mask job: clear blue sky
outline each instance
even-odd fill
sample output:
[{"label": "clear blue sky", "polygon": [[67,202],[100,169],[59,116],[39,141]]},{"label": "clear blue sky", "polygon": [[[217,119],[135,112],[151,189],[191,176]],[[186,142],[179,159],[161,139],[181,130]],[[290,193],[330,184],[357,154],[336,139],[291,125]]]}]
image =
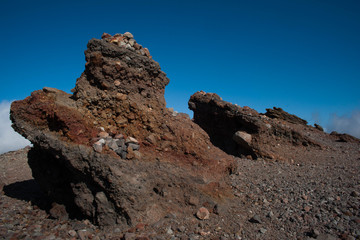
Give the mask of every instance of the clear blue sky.
[{"label": "clear blue sky", "polygon": [[33,91],[46,86],[54,87],[69,92],[84,69],[84,52],[88,40],[92,38],[100,38],[103,31],[112,34],[130,31],[138,42],[149,49],[152,56],[159,63],[170,79],[170,83],[166,89],[166,99],[169,107],[173,107],[178,111],[190,113],[187,107],[187,101],[194,92],[201,90],[218,93],[223,99],[244,106],[249,106],[261,112],[270,107],[277,106],[308,120],[312,124],[316,120],[326,127],[331,116],[351,118],[351,113],[360,111],[360,0],[307,0],[189,1],[185,0],[177,1],[106,1],[77,0],[67,1],[24,1],[2,0],[0,10],[0,35],[1,51],[0,64],[1,76],[0,102],[6,100],[23,99]]}]

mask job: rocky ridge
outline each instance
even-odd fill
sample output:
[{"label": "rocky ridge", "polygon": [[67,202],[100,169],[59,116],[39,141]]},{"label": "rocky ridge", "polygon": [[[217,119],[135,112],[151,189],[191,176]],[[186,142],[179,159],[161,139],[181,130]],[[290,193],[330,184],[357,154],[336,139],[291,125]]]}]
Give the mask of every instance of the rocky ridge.
[{"label": "rocky ridge", "polygon": [[224,101],[216,93],[207,93],[200,91],[191,96],[189,103],[189,108],[194,111],[194,122],[200,125],[209,135],[212,143],[227,153],[235,156],[253,159],[261,158],[280,161],[293,162],[301,159],[303,155],[301,149],[309,148],[320,149],[324,147],[316,138],[312,138],[308,133],[310,131],[321,131],[313,127],[308,126],[306,121],[284,111],[280,108],[268,109],[265,114],[260,114],[255,110],[248,107],[243,107]]}]

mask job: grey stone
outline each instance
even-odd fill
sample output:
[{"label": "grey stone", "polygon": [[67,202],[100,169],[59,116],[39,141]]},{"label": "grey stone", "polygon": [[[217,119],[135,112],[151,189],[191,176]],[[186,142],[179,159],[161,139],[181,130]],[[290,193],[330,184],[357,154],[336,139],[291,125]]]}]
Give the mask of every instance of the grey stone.
[{"label": "grey stone", "polygon": [[126,32],[122,35],[125,37],[130,38],[128,39],[133,39],[134,37],[132,36],[134,35],[129,32]]},{"label": "grey stone", "polygon": [[123,139],[117,139],[116,142],[118,146],[119,147],[123,149],[124,151],[126,149],[125,140]]},{"label": "grey stone", "polygon": [[168,229],[166,231],[167,234],[172,235],[173,233],[173,229],[172,231],[171,227],[168,227]]},{"label": "grey stone", "polygon": [[75,237],[77,233],[76,232],[75,230],[69,230],[68,232],[69,236],[74,237]]},{"label": "grey stone", "polygon": [[122,159],[126,159],[127,155],[127,152],[126,151],[122,151],[120,155]]},{"label": "grey stone", "polygon": [[130,39],[129,42],[130,46],[133,47],[136,41],[134,39]]},{"label": "grey stone", "polygon": [[115,152],[119,147],[116,141],[118,141],[113,139],[109,142],[109,144],[108,145],[110,149],[114,150]]},{"label": "grey stone", "polygon": [[258,215],[254,215],[253,217],[249,219],[249,222],[254,223],[261,223],[261,220],[259,216]]},{"label": "grey stone", "polygon": [[133,46],[132,48],[130,44],[126,44],[125,47],[127,49],[134,50],[134,49]]},{"label": "grey stone", "polygon": [[267,231],[268,230],[264,228],[260,228],[259,232],[263,234],[265,234]]},{"label": "grey stone", "polygon": [[102,223],[104,225],[114,225],[116,222],[116,213],[114,207],[111,202],[110,203],[105,193],[103,192],[97,192],[95,196],[95,201],[98,207],[97,211],[98,213],[96,217],[97,217],[97,221],[98,223]]},{"label": "grey stone", "polygon": [[180,226],[178,229],[179,232],[184,232],[186,230],[185,226]]},{"label": "grey stone", "polygon": [[100,153],[101,151],[102,153],[102,144],[101,144],[97,142],[93,144],[93,148],[95,151]]},{"label": "grey stone", "polygon": [[249,134],[243,131],[237,131],[233,136],[233,140],[238,144],[242,146],[246,146],[247,147],[251,146],[252,136]]},{"label": "grey stone", "polygon": [[134,151],[133,154],[134,152],[135,159],[141,160],[140,159],[142,158],[142,154],[138,151]]},{"label": "grey stone", "polygon": [[268,218],[273,218],[274,214],[271,210],[267,215]]},{"label": "grey stone", "polygon": [[128,147],[130,147],[134,150],[139,150],[140,146],[138,144],[130,143],[129,142]]},{"label": "grey stone", "polygon": [[150,134],[150,135],[146,137],[146,140],[150,143],[155,145],[157,142],[156,138],[154,134]]},{"label": "grey stone", "polygon": [[122,155],[122,152],[125,151],[120,148],[118,148],[118,149],[114,151],[120,156]]},{"label": "grey stone", "polygon": [[316,229],[312,229],[309,234],[311,238],[312,237],[315,238],[320,235],[320,234],[319,230]]},{"label": "grey stone", "polygon": [[139,143],[138,140],[132,137],[128,137],[126,140],[126,144],[131,143],[139,144],[137,143]]}]

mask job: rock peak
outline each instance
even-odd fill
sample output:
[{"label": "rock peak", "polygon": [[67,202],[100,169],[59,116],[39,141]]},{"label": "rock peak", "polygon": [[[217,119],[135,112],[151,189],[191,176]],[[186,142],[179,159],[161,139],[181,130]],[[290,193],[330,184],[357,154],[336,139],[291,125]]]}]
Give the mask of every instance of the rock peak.
[{"label": "rock peak", "polygon": [[163,109],[166,105],[164,97],[165,86],[169,83],[169,80],[164,72],[160,68],[159,64],[153,60],[146,48],[144,48],[135,41],[130,33],[124,34],[116,34],[113,36],[107,35],[101,39],[91,39],[88,44],[85,52],[86,64],[85,70],[81,77],[77,80],[74,92],[74,97],[78,100],[82,100],[84,105],[92,105],[103,97],[104,93],[109,97],[120,99],[128,98],[139,103],[145,107]]}]

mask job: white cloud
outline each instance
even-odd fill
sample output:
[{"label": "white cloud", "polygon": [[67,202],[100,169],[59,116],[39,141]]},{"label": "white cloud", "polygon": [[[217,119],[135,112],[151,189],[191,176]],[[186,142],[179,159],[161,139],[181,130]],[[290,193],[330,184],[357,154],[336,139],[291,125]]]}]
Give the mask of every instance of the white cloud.
[{"label": "white cloud", "polygon": [[24,147],[31,144],[30,143],[30,142],[14,131],[11,126],[11,122],[9,116],[10,110],[10,106],[11,102],[7,101],[4,101],[0,102],[0,154],[1,154],[5,152],[19,149]]},{"label": "white cloud", "polygon": [[358,138],[360,138],[360,110],[356,110],[351,113],[351,115],[338,116],[337,114],[333,114],[330,119],[328,129],[331,133],[331,131],[336,131],[340,133],[347,133]]}]

